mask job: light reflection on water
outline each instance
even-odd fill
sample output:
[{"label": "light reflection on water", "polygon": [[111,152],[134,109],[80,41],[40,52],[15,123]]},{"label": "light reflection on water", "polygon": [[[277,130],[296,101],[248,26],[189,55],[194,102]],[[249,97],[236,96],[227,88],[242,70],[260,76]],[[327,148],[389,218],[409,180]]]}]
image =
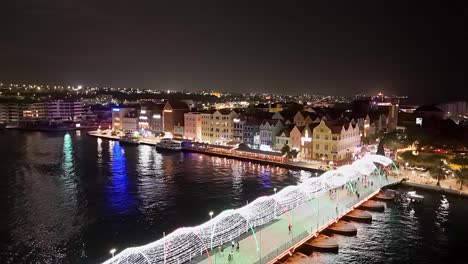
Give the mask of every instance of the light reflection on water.
[{"label": "light reflection on water", "polygon": [[[0,172],[3,179],[0,183],[0,204],[3,214],[0,220],[0,263],[95,263],[108,258],[108,250],[114,247],[120,250],[126,247],[144,244],[155,240],[180,226],[189,226],[198,224],[209,219],[208,212],[212,210],[217,214],[226,209],[240,207],[260,196],[274,193],[273,189],[297,183],[315,175],[309,172],[295,171],[253,163],[190,153],[159,153],[151,146],[122,146],[117,142],[98,139],[82,135],[62,133],[48,134],[9,131],[0,135]],[[416,263],[430,262],[461,252],[468,247],[465,225],[468,220],[468,211],[462,203],[450,196],[444,197],[423,193],[428,197],[422,207],[405,204],[394,206],[382,214],[376,214],[371,225],[359,225],[358,238],[340,238],[340,255],[319,254],[315,260],[319,263],[377,263],[382,262],[399,263],[412,260]]]}]

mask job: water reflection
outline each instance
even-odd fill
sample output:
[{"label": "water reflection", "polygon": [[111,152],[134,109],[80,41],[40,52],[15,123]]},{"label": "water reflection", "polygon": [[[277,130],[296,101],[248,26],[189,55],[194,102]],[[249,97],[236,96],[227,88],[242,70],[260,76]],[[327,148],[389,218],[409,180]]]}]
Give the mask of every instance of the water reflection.
[{"label": "water reflection", "polygon": [[73,159],[72,150],[73,152],[72,146],[72,142],[71,137],[68,133],[64,136],[63,147],[63,157],[64,157],[63,161],[62,166],[64,173],[64,175],[66,179],[70,179],[74,176]]},{"label": "water reflection", "polygon": [[124,152],[122,148],[118,142],[113,142],[109,144],[110,154],[110,164],[111,180],[108,186],[109,201],[112,208],[116,210],[120,214],[124,214],[128,212],[132,204],[132,197],[129,193],[129,181],[127,175],[125,159]]},{"label": "water reflection", "polygon": [[270,172],[266,170],[263,170],[260,175],[260,183],[262,184],[263,188],[268,189],[271,187],[270,182]]}]

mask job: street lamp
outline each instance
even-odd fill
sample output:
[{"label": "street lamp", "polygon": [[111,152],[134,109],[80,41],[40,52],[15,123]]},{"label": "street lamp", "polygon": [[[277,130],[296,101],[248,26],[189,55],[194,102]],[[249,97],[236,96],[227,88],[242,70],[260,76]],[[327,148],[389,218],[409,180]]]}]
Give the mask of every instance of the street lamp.
[{"label": "street lamp", "polygon": [[114,248],[110,250],[110,254],[112,255],[112,258],[114,258],[114,254],[116,251],[116,249]]},{"label": "street lamp", "polygon": [[275,186],[274,191],[276,195],[277,188]]},{"label": "street lamp", "polygon": [[212,220],[212,217],[214,213],[212,212],[214,211],[210,211],[209,213],[210,217],[210,220]]}]

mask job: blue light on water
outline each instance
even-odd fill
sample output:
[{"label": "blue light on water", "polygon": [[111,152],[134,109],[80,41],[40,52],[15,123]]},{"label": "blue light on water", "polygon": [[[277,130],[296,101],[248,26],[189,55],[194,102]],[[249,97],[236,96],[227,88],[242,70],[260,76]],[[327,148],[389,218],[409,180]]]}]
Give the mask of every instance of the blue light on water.
[{"label": "blue light on water", "polygon": [[115,209],[120,213],[126,213],[131,207],[132,202],[132,198],[129,192],[129,181],[127,175],[127,171],[124,153],[123,149],[118,142],[115,142],[112,147],[111,158],[111,181],[108,187],[109,195],[109,200],[111,207]]},{"label": "blue light on water", "polygon": [[266,189],[271,187],[270,182],[270,172],[265,170],[266,171],[262,171],[260,177],[260,182],[265,189],[266,187]]}]

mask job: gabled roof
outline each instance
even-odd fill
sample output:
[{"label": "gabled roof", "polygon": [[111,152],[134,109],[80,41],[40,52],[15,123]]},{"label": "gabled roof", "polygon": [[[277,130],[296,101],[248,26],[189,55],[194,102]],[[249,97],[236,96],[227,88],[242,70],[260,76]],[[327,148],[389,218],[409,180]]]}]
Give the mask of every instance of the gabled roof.
[{"label": "gabled roof", "polygon": [[262,120],[261,119],[253,118],[247,118],[245,123],[244,126],[260,126],[262,124]]},{"label": "gabled roof", "polygon": [[321,123],[312,123],[307,125],[311,131],[314,131],[312,130],[320,124]]},{"label": "gabled roof", "polygon": [[169,102],[168,102],[172,108],[172,109],[177,110],[189,110],[189,106],[186,103],[178,101],[171,101]]},{"label": "gabled roof", "polygon": [[295,126],[301,134],[302,134],[305,128],[305,126]]},{"label": "gabled roof", "polygon": [[349,128],[355,129],[357,126],[357,124],[353,124],[349,121],[341,119],[340,120],[326,121],[325,123],[331,130],[333,135],[334,134],[340,134],[343,128],[346,130],[351,129]]},{"label": "gabled roof", "polygon": [[213,114],[218,110],[214,109],[211,109],[207,110],[198,111],[201,112],[203,114]]},{"label": "gabled roof", "polygon": [[159,103],[149,102],[145,102],[142,106],[147,108],[149,110],[158,110],[162,111],[164,108],[166,104],[167,103]]},{"label": "gabled roof", "polygon": [[225,109],[219,109],[218,111],[223,115],[228,115],[232,112],[234,111],[231,109],[223,108]]},{"label": "gabled roof", "polygon": [[280,131],[277,135],[277,136],[281,136],[283,133],[285,137],[290,137],[290,134],[292,130],[295,127],[293,126],[289,126],[285,128]]},{"label": "gabled roof", "polygon": [[273,125],[275,126],[279,123],[283,124],[282,120],[276,119],[264,119],[261,124],[262,126],[266,125],[267,122],[269,125]]}]

